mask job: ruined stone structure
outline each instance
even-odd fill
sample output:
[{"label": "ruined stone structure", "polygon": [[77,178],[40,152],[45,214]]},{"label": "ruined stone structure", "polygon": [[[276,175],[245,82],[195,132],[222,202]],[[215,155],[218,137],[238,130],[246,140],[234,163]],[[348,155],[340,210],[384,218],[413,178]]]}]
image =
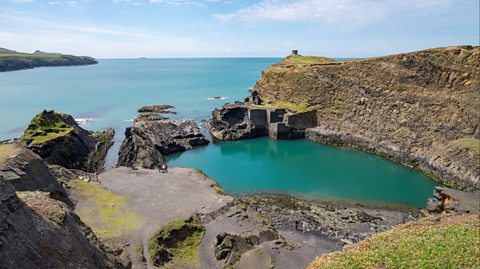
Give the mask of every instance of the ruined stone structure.
[{"label": "ruined stone structure", "polygon": [[265,136],[269,136],[275,139],[293,139],[305,137],[305,129],[314,127],[316,123],[316,110],[296,113],[286,109],[280,108],[274,108],[263,106],[256,106],[251,103],[237,103],[235,104],[228,104],[219,109],[214,110],[212,117],[207,123],[213,137],[220,140],[232,140],[250,138]]}]

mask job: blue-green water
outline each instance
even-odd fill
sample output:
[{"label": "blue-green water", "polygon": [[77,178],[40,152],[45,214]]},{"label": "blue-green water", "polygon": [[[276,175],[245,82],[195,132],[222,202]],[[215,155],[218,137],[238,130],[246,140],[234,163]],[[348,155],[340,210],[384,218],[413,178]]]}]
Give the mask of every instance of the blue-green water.
[{"label": "blue-green water", "polygon": [[207,147],[202,147],[182,153],[173,155],[168,158],[170,166],[181,166],[194,167],[203,171],[216,180],[227,192],[242,193],[275,191],[295,194],[313,198],[352,200],[373,203],[399,204],[422,207],[431,195],[435,185],[433,181],[416,171],[391,162],[378,156],[354,150],[338,148],[319,144],[308,140],[277,141],[267,138],[259,138],[251,140],[216,143]]},{"label": "blue-green water", "polygon": [[[92,130],[114,127],[117,132],[115,145],[108,158],[109,164],[114,164],[116,153],[123,138],[123,131],[131,122],[139,107],[148,104],[171,104],[176,106],[178,114],[171,118],[189,118],[200,120],[207,118],[213,109],[226,103],[244,99],[248,90],[261,75],[261,71],[279,60],[274,58],[231,58],[227,59],[128,59],[100,60],[98,65],[71,67],[53,67],[0,73],[0,140],[18,137],[33,116],[45,108],[67,113],[78,119],[90,119],[83,127]],[[192,166],[203,170],[217,180],[229,192],[281,191],[316,197],[345,199],[422,206],[431,194],[434,186],[433,182],[417,172],[369,154],[325,146],[302,140],[292,141],[277,141],[266,139],[215,144],[171,157],[171,165]],[[224,96],[225,100],[210,100],[214,96]]]}]

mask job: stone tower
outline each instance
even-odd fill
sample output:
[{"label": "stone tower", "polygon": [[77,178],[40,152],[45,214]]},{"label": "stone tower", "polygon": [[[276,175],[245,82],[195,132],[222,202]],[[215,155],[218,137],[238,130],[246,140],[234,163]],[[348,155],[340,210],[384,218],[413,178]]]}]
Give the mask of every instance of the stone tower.
[{"label": "stone tower", "polygon": [[292,55],[298,55],[298,50],[292,50]]}]

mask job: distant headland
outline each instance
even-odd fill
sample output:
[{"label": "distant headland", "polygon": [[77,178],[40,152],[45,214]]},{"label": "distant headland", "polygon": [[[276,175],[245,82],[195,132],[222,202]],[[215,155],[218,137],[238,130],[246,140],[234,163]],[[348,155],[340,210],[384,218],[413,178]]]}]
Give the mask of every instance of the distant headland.
[{"label": "distant headland", "polygon": [[0,48],[0,72],[8,71],[12,71],[26,69],[30,69],[38,67],[55,66],[67,66],[88,65],[92,65],[98,63],[94,58],[86,56],[79,56],[67,55],[59,53],[51,53],[45,52],[38,50],[33,53],[25,53],[7,49],[3,48]]}]

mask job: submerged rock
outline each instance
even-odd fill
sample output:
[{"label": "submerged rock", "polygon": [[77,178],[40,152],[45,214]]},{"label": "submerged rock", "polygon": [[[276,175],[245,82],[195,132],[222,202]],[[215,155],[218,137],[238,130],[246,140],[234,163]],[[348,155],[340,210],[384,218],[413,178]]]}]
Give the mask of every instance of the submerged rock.
[{"label": "submerged rock", "polygon": [[104,131],[94,132],[90,132],[81,128],[71,116],[66,114],[54,112],[53,110],[45,110],[34,117],[25,131],[21,139],[20,144],[30,149],[36,153],[49,164],[61,165],[67,168],[78,169],[93,172],[98,172],[103,170],[104,160],[108,150],[113,143],[114,130],[110,128]]},{"label": "submerged rock", "polygon": [[134,120],[134,126],[128,127],[125,132],[125,139],[120,148],[119,155],[118,165],[128,167],[154,169],[164,162],[163,156],[173,153],[191,149],[195,146],[202,145],[207,145],[209,142],[201,132],[197,123],[192,120],[159,120],[141,115]]}]

